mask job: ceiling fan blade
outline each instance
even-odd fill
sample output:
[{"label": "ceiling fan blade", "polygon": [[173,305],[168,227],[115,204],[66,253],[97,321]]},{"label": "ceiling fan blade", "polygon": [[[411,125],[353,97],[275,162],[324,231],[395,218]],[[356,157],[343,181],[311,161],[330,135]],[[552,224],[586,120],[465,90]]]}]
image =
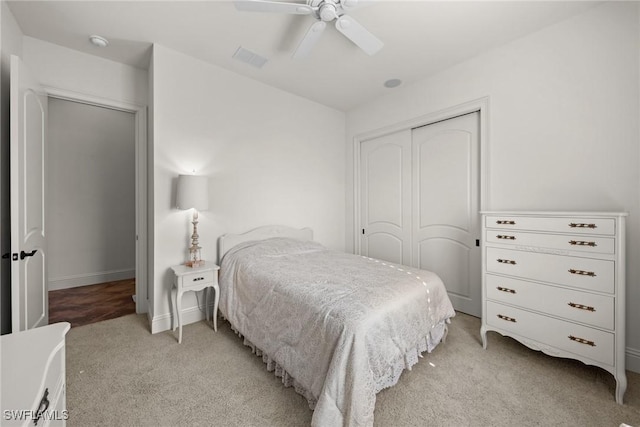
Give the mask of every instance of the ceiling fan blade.
[{"label": "ceiling fan blade", "polygon": [[314,10],[313,8],[305,4],[289,3],[273,1],[253,0],[235,0],[234,3],[236,8],[241,11],[260,12],[267,12],[278,13],[295,14],[306,15],[311,14]]},{"label": "ceiling fan blade", "polygon": [[377,0],[340,0],[339,2],[341,6],[344,11],[350,11],[353,9],[371,5]]},{"label": "ceiling fan blade", "polygon": [[300,59],[306,57],[311,51],[314,45],[316,44],[326,27],[326,22],[322,21],[317,21],[309,28],[293,55],[293,59]]},{"label": "ceiling fan blade", "polygon": [[346,15],[344,15],[336,20],[336,28],[338,30],[369,55],[373,55],[381,49],[384,45],[382,41],[381,41],[367,30],[360,24],[351,17]]}]

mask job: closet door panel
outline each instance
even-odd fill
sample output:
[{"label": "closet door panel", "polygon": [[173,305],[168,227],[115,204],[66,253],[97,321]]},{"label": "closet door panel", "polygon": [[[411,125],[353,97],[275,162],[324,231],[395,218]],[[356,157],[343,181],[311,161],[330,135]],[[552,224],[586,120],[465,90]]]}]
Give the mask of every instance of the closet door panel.
[{"label": "closet door panel", "polygon": [[403,224],[402,208],[403,210],[402,199],[403,147],[395,144],[385,144],[372,149],[367,158],[368,167],[366,179],[368,183],[367,190],[375,192],[377,197],[367,197],[367,211],[370,223],[385,223],[401,229]]},{"label": "closet door panel", "polygon": [[366,240],[367,247],[363,249],[363,253],[370,257],[395,263],[402,264],[403,241],[392,234],[379,232],[370,234]]},{"label": "closet door panel", "polygon": [[[469,195],[471,151],[471,136],[468,132],[460,131],[447,131],[440,133],[436,133],[431,137],[427,137],[414,145],[417,151],[416,190],[418,196],[417,217],[420,221],[417,225],[419,229],[435,226],[444,226],[458,228],[469,232],[470,224],[469,214],[472,202]],[[417,129],[418,136],[423,132]]]},{"label": "closet door panel", "polygon": [[411,130],[405,130],[363,142],[361,146],[361,188],[360,192],[361,202],[361,254],[399,264],[410,265],[411,259],[410,253],[411,211],[410,189],[411,183],[410,169],[411,165]]},{"label": "closet door panel", "polygon": [[[457,241],[449,239],[437,238],[428,238],[421,241],[418,250],[418,256],[420,260],[420,268],[436,272],[446,285],[447,291],[450,295],[455,295],[459,299],[465,299],[474,292],[470,288],[471,284],[469,274],[470,271],[469,264],[471,258],[470,254],[471,248],[461,244]],[[442,268],[451,264],[451,260],[457,260],[458,265],[451,265],[450,268]]]},{"label": "closet door panel", "polygon": [[481,311],[481,289],[480,252],[475,243],[480,236],[479,203],[479,113],[473,113],[418,128],[412,130],[412,193],[413,207],[412,248],[414,266],[432,271],[439,275],[443,281],[455,308],[466,313],[479,316]]}]

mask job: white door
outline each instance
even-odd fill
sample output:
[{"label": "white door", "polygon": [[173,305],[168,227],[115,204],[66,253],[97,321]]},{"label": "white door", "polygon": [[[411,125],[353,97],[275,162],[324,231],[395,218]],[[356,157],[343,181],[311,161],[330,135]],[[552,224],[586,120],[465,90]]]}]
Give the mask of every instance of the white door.
[{"label": "white door", "polygon": [[48,299],[46,273],[46,253],[44,205],[46,139],[45,141],[47,119],[46,96],[35,81],[29,74],[19,57],[11,56],[10,85],[11,119],[10,166],[11,182],[10,186],[11,212],[11,251],[12,333],[48,324]]},{"label": "white door", "polygon": [[360,183],[361,222],[360,239],[360,254],[400,264],[408,265],[411,261],[410,247],[411,219],[411,194],[408,190],[411,185],[411,176],[407,173],[411,166],[411,129],[365,141],[361,144],[360,159],[361,170]]},{"label": "white door", "polygon": [[481,315],[481,293],[480,250],[475,239],[480,239],[479,200],[479,113],[476,112],[414,129],[412,134],[413,220],[412,240],[413,266],[432,271],[439,275],[444,283],[455,309],[476,316]]}]

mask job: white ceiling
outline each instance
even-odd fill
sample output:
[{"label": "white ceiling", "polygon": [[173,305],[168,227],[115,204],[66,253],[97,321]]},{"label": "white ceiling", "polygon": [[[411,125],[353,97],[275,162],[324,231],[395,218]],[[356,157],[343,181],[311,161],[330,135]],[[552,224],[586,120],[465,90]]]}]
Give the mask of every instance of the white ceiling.
[{"label": "white ceiling", "polygon": [[[308,28],[315,20],[310,16],[247,12],[237,11],[232,1],[42,1],[22,0],[7,2],[25,35],[144,69],[148,67],[151,43],[157,43],[210,63],[337,109],[346,111],[393,90],[384,87],[382,83],[391,78],[401,79],[404,85],[433,74],[473,56],[581,12],[598,3],[593,1],[402,1],[384,0],[371,2],[348,13],[385,43],[385,47],[374,56],[368,56],[342,35],[330,24],[308,58],[301,60],[291,60],[291,55]],[[260,70],[231,57],[240,46],[267,58],[268,62]],[[96,33],[111,41],[107,48],[100,49],[90,44],[87,37]]]}]

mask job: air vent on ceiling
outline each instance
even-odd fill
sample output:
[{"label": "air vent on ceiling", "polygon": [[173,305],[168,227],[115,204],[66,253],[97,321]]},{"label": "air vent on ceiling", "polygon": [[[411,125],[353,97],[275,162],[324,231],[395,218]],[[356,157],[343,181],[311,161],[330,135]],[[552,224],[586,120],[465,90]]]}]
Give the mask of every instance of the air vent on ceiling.
[{"label": "air vent on ceiling", "polygon": [[268,60],[261,56],[242,47],[239,47],[234,54],[233,58],[251,65],[257,68],[261,68]]}]

